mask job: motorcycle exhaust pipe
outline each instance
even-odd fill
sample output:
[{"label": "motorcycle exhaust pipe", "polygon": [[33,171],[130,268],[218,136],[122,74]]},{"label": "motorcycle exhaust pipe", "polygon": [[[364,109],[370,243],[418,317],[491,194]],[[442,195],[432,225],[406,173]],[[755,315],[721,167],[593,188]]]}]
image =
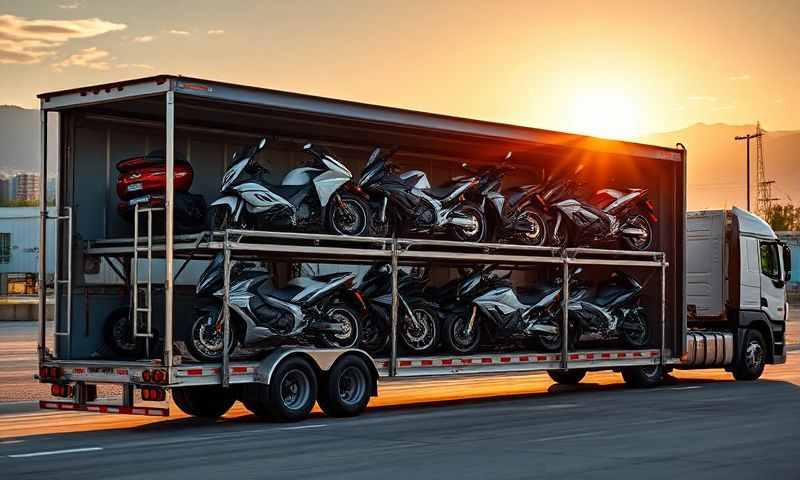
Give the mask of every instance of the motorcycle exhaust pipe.
[{"label": "motorcycle exhaust pipe", "polygon": [[473,229],[478,229],[478,223],[475,219],[461,218],[450,218],[445,222],[462,228]]},{"label": "motorcycle exhaust pipe", "polygon": [[622,230],[622,234],[626,236],[633,237],[643,237],[647,235],[647,232],[640,228],[632,227],[624,227]]},{"label": "motorcycle exhaust pipe", "polygon": [[542,333],[552,335],[558,335],[559,331],[558,327],[551,325],[535,324],[530,326],[527,330],[529,332]]}]

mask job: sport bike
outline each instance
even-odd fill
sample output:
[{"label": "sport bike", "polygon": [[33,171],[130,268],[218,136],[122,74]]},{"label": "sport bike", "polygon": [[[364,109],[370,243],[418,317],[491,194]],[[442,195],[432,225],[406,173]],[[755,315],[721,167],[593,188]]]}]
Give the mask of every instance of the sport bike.
[{"label": "sport bike", "polygon": [[[245,346],[275,346],[293,342],[332,348],[344,348],[356,346],[360,337],[359,314],[344,302],[349,297],[355,275],[351,273],[337,273],[323,276],[294,278],[283,288],[272,287],[269,272],[252,268],[251,263],[231,267],[229,306],[231,311],[228,351],[232,351],[239,341]],[[196,308],[194,320],[188,324],[183,339],[190,353],[199,361],[217,361],[222,358],[224,341],[222,303],[224,298],[223,277],[223,254],[217,254],[201,276],[196,287],[196,293],[201,304]]]},{"label": "sport bike", "polygon": [[[433,351],[438,345],[440,333],[439,305],[423,298],[423,290],[427,281],[427,276],[419,277],[398,269],[398,338],[402,341],[401,346],[413,353],[427,353]],[[366,310],[362,328],[361,347],[369,353],[377,353],[385,350],[390,340],[392,299],[391,278],[391,266],[383,264],[371,266],[357,286],[356,295],[363,299]]]},{"label": "sport bike", "polygon": [[338,235],[362,236],[370,234],[370,221],[367,202],[355,192],[351,172],[331,155],[320,148],[307,143],[303,149],[311,157],[306,164],[290,171],[283,179],[280,185],[269,184],[263,177],[270,172],[256,161],[256,155],[265,148],[267,141],[263,138],[258,145],[245,151],[241,156],[234,154],[233,163],[222,179],[221,192],[225,195],[212,203],[211,229],[218,230],[229,228],[285,229],[308,232],[326,231]]},{"label": "sport bike", "polygon": [[373,216],[375,224],[383,227],[375,229],[381,236],[390,234],[405,235],[446,234],[450,239],[460,241],[480,242],[485,240],[488,234],[486,220],[481,207],[473,202],[466,201],[462,198],[478,185],[480,178],[469,176],[460,178],[443,187],[431,188],[424,173],[416,171],[400,173],[398,167],[390,160],[394,150],[384,154],[379,149],[375,149],[364,168],[359,181],[359,187],[370,196],[370,204],[377,207],[377,212]]},{"label": "sport bike", "polygon": [[577,337],[588,336],[603,340],[620,339],[626,347],[640,348],[646,346],[650,338],[646,307],[641,302],[642,285],[633,277],[620,271],[615,271],[609,280],[600,283],[593,290],[590,285],[583,284],[572,288],[569,303],[569,314],[577,329]]}]

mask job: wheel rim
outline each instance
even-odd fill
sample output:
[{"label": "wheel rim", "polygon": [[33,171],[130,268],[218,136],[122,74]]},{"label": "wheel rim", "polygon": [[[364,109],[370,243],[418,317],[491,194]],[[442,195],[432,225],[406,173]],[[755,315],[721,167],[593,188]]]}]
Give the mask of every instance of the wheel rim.
[{"label": "wheel rim", "polygon": [[466,226],[459,226],[455,228],[461,233],[462,240],[471,241],[479,240],[482,235],[482,224],[481,217],[478,211],[472,207],[461,208],[460,214],[466,219],[470,221],[472,225],[468,227]]},{"label": "wheel rim", "polygon": [[545,227],[544,223],[538,215],[528,210],[525,215],[528,222],[531,226],[530,231],[523,234],[526,242],[531,245],[540,245],[544,242],[545,234]]},{"label": "wheel rim", "polygon": [[627,316],[623,322],[622,327],[625,338],[631,345],[638,346],[643,346],[647,341],[648,334],[647,321],[639,312],[637,312]]},{"label": "wheel rim", "polygon": [[352,366],[345,368],[340,377],[338,383],[338,393],[340,401],[345,404],[351,406],[359,404],[363,399],[366,393],[366,385],[367,383],[366,376],[360,368]]},{"label": "wheel rim", "polygon": [[334,230],[341,235],[357,236],[362,234],[366,227],[366,223],[367,213],[362,204],[354,199],[347,198],[343,198],[334,210],[332,222]]},{"label": "wheel rim", "polygon": [[756,340],[752,340],[747,346],[745,353],[745,361],[748,368],[753,371],[757,371],[760,368],[764,361],[764,351],[762,345]]},{"label": "wheel rim", "polygon": [[[198,319],[193,330],[193,342],[197,350],[205,356],[213,358],[221,357],[224,339],[224,329],[217,330],[213,315],[210,314]],[[233,341],[233,332],[230,332],[229,339],[229,348]]]},{"label": "wheel rim", "polygon": [[370,318],[368,318],[364,323],[362,329],[361,344],[364,349],[372,353],[377,352],[385,346],[388,337],[384,335],[383,330],[378,326],[377,322]]},{"label": "wheel rim", "polygon": [[[538,336],[539,340],[543,347],[551,351],[552,351],[560,347],[561,343],[561,338],[560,333],[550,335],[541,333],[539,333]],[[552,324],[557,328],[557,331],[560,332],[559,326],[553,322]]]},{"label": "wheel rim", "polygon": [[643,366],[640,370],[642,374],[649,378],[657,377],[660,373],[660,366],[658,365],[653,365],[651,366]]},{"label": "wheel rim", "polygon": [[354,345],[357,335],[358,329],[357,325],[357,320],[351,312],[341,308],[335,308],[328,311],[328,316],[332,322],[342,324],[342,331],[327,335],[331,342],[341,347],[349,347]]},{"label": "wheel rim", "polygon": [[405,327],[402,332],[405,343],[411,348],[418,351],[422,351],[431,347],[435,339],[435,321],[432,315],[424,309],[413,309],[412,312],[416,321],[416,323],[406,317]]},{"label": "wheel rim", "polygon": [[282,381],[280,389],[281,401],[286,408],[292,410],[301,410],[306,406],[310,398],[311,382],[306,372],[299,369],[292,369],[287,372]]},{"label": "wheel rim", "polygon": [[468,349],[472,347],[477,336],[478,326],[474,325],[471,334],[466,333],[469,322],[467,318],[463,317],[459,317],[452,325],[452,336],[454,345],[461,350]]},{"label": "wheel rim", "polygon": [[652,235],[652,228],[648,220],[641,215],[637,215],[627,223],[634,227],[640,228],[645,231],[645,235],[640,237],[634,237],[630,239],[631,245],[637,250],[647,250],[650,246]]}]

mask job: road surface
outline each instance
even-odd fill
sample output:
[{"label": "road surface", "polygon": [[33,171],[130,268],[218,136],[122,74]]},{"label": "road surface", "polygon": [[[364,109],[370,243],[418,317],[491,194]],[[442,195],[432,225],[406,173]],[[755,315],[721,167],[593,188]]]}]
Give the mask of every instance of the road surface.
[{"label": "road surface", "polygon": [[274,424],[261,422],[237,404],[221,421],[205,421],[178,415],[163,419],[66,412],[46,412],[0,415],[0,470],[4,478],[159,478],[252,478],[413,479],[648,478],[782,479],[800,477],[796,452],[800,445],[800,352],[791,352],[786,365],[768,366],[766,375],[758,382],[733,382],[729,374],[719,370],[676,372],[677,378],[654,390],[624,389],[618,374],[607,372],[590,373],[579,387],[554,386],[546,375],[498,375],[434,381],[423,379],[382,382],[380,395],[361,418],[331,419],[318,415],[300,424]]}]

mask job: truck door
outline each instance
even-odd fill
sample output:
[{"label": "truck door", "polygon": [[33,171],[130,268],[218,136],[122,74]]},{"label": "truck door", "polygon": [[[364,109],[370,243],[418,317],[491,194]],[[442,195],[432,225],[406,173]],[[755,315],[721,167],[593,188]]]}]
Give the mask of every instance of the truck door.
[{"label": "truck door", "polygon": [[785,284],[783,270],[780,257],[781,249],[776,241],[767,241],[761,240],[759,243],[759,252],[761,275],[761,296],[760,300],[761,310],[765,312],[770,319],[779,321],[784,319],[785,298]]},{"label": "truck door", "polygon": [[760,310],[761,276],[759,262],[759,248],[757,239],[744,236],[740,238],[740,309],[745,310]]}]

